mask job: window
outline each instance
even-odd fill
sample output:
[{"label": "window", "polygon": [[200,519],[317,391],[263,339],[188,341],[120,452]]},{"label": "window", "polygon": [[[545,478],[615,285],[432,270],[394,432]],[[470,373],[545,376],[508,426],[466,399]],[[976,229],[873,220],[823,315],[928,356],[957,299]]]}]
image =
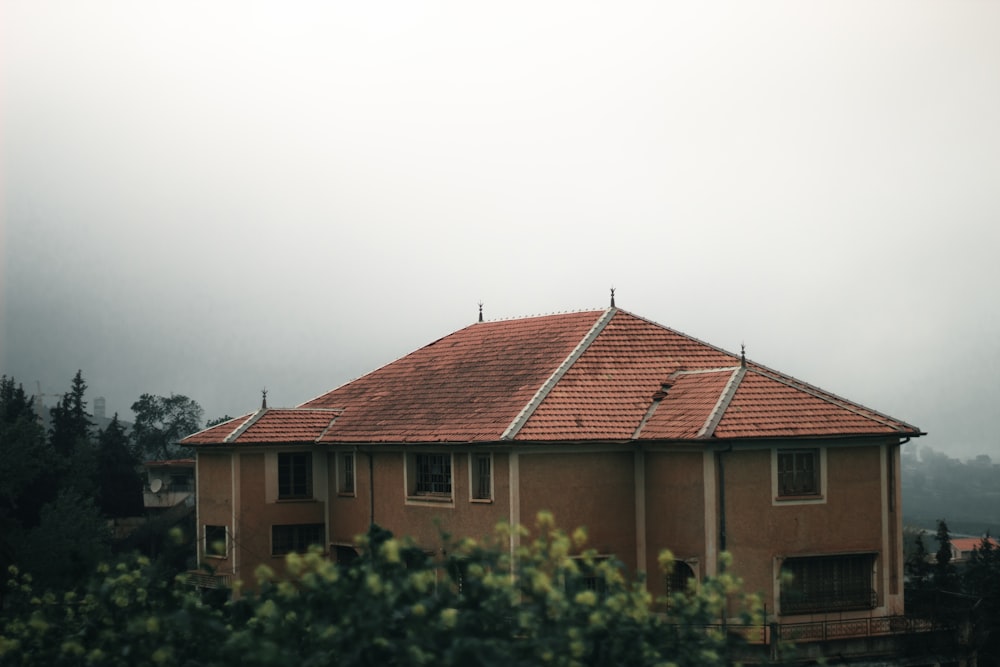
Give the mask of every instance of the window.
[{"label": "window", "polygon": [[345,495],[354,495],[355,491],[355,478],[354,457],[353,453],[343,453],[339,455],[338,468],[338,493]]},{"label": "window", "polygon": [[472,500],[492,500],[492,478],[491,471],[492,456],[489,454],[472,454],[470,457],[470,465],[471,481],[470,485],[471,493]]},{"label": "window", "polygon": [[451,454],[418,454],[414,456],[416,476],[414,490],[416,495],[450,495],[452,490]]},{"label": "window", "polygon": [[280,555],[295,552],[306,552],[311,545],[323,546],[325,530],[323,524],[298,524],[296,525],[278,525],[272,526],[272,555]]},{"label": "window", "polygon": [[820,449],[808,449],[806,450],[790,450],[778,451],[777,458],[777,493],[779,497],[819,496],[821,492],[820,475]]},{"label": "window", "polygon": [[841,611],[855,609],[873,609],[877,602],[873,581],[873,570],[876,554],[858,554],[852,555],[789,558],[783,562],[780,594],[781,614],[788,614]]},{"label": "window", "polygon": [[227,529],[225,526],[213,525],[204,525],[204,552],[207,557],[214,557],[225,558],[228,552],[227,537]]},{"label": "window", "polygon": [[278,499],[304,499],[312,497],[312,454],[307,452],[297,453],[278,453]]},{"label": "window", "polygon": [[610,556],[599,556],[591,560],[580,557],[574,557],[581,576],[569,592],[576,593],[587,590],[595,592],[601,597],[606,593],[606,577],[607,573],[603,571],[605,568],[620,569],[620,564],[612,560]]},{"label": "window", "polygon": [[334,549],[335,560],[338,565],[349,565],[357,560],[359,557],[358,551],[351,546],[337,545]]},{"label": "window", "polygon": [[693,569],[688,563],[679,560],[675,560],[671,571],[666,577],[666,592],[668,596],[677,593],[686,593],[689,589],[689,582],[695,579],[695,575]]},{"label": "window", "polygon": [[193,478],[191,475],[183,473],[174,473],[170,475],[170,481],[169,490],[176,492],[188,492],[193,490]]}]

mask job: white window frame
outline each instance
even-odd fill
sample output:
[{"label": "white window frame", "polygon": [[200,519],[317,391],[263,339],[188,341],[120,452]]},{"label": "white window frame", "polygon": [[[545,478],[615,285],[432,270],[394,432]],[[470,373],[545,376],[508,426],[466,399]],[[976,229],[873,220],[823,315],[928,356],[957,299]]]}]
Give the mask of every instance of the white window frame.
[{"label": "white window frame", "polygon": [[[205,558],[224,559],[228,558],[230,545],[229,528],[227,525],[212,524],[204,524],[202,528],[203,548]],[[222,528],[224,532],[224,548],[222,553],[216,553],[211,550],[208,534],[208,528]]]},{"label": "white window frame", "polygon": [[[775,447],[771,449],[771,481],[772,505],[792,505],[825,504],[827,500],[827,476],[828,470],[827,447],[803,445],[797,446]],[[779,455],[783,453],[800,452],[802,451],[815,451],[817,455],[817,461],[819,466],[818,477],[818,494],[795,496],[783,496],[779,494]]]},{"label": "white window frame", "polygon": [[[494,458],[492,452],[470,452],[468,456],[469,490],[469,500],[473,503],[492,503],[494,499],[494,483],[495,475]],[[481,471],[479,466],[481,458],[486,460],[489,468],[488,472],[489,478],[488,482],[489,488],[486,497],[477,497],[477,493],[480,488],[481,481],[480,476]]]},{"label": "white window frame", "polygon": [[[338,452],[336,456],[337,486],[337,491],[339,496],[352,497],[356,497],[357,493],[357,459],[356,452]],[[350,488],[346,486],[348,467],[350,470],[351,483]],[[350,461],[350,465],[348,466],[348,461]]]}]

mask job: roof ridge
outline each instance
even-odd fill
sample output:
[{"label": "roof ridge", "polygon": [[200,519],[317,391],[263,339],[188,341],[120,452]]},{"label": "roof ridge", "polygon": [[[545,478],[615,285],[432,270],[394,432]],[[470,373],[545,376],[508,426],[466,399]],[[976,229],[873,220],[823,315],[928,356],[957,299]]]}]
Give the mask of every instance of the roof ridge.
[{"label": "roof ridge", "polygon": [[905,430],[899,426],[907,427],[918,432],[918,428],[904,421],[894,418],[863,405],[822,389],[811,384],[761,365],[754,363],[752,370],[762,376],[796,389],[858,415],[899,431]]},{"label": "roof ridge", "polygon": [[532,319],[536,319],[561,315],[604,312],[607,309],[595,308],[581,308],[562,311],[556,311],[552,312],[526,315],[517,315],[495,318],[488,318],[475,324],[506,322]]},{"label": "roof ridge", "polygon": [[223,443],[230,443],[234,442],[254,424],[266,414],[271,409],[265,408],[261,408],[253,414],[240,426],[223,439]]},{"label": "roof ridge", "polygon": [[542,384],[536,393],[522,409],[501,435],[499,440],[512,440],[538,407],[573,364],[587,349],[618,311],[616,307],[609,307],[601,315],[577,345],[549,377]]},{"label": "roof ridge", "polygon": [[712,437],[715,431],[725,414],[735,394],[747,372],[746,366],[739,366],[732,371],[732,374],[723,389],[716,403],[701,429],[696,433],[696,438]]}]

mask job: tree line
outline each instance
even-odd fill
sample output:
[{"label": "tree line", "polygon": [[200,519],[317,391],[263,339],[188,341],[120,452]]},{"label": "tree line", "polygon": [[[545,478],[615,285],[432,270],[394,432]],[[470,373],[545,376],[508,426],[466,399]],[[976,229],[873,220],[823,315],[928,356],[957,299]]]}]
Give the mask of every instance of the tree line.
[{"label": "tree line", "polygon": [[116,414],[104,428],[96,429],[86,403],[87,384],[78,370],[69,389],[49,411],[49,429],[45,428],[35,402],[12,377],[0,376],[0,456],[5,472],[0,477],[0,566],[15,565],[31,573],[41,585],[62,589],[84,580],[99,562],[108,560],[113,550],[109,520],[144,515],[142,461],[167,459],[190,455],[176,446],[178,439],[201,428],[203,412],[197,402],[181,394],[167,397],[144,394],[131,406],[136,418],[130,431]]}]

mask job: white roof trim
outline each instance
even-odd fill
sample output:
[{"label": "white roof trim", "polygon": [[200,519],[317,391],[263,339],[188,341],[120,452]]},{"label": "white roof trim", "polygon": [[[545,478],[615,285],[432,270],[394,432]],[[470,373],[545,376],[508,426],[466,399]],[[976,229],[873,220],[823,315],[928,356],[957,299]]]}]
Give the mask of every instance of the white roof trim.
[{"label": "white roof trim", "polygon": [[745,367],[736,367],[726,385],[721,393],[717,402],[705,423],[696,435],[697,438],[711,437],[723,417],[737,390],[747,370]]},{"label": "white roof trim", "polygon": [[618,311],[618,309],[613,307],[606,310],[574,349],[544,383],[501,435],[499,440],[512,440],[517,434],[538,407],[569,369],[603,330]]}]

